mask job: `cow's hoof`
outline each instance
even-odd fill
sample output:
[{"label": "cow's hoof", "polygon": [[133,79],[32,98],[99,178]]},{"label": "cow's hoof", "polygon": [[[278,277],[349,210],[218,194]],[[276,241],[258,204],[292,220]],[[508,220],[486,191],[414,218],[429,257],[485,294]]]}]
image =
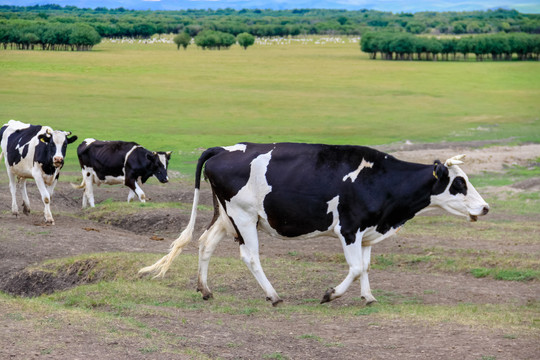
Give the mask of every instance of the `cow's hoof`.
[{"label": "cow's hoof", "polygon": [[322,304],[328,302],[332,301],[333,299],[332,295],[335,293],[335,289],[333,288],[329,288],[331,289],[328,289],[323,297],[323,298],[320,303]]},{"label": "cow's hoof", "polygon": [[283,300],[281,299],[279,299],[277,300],[273,302],[272,301],[272,306],[275,307],[279,306],[279,305],[283,304]]},{"label": "cow's hoof", "polygon": [[376,304],[378,301],[377,300],[373,298],[373,299],[366,301],[366,306],[370,306]]},{"label": "cow's hoof", "polygon": [[208,300],[213,298],[213,294],[212,293],[208,293],[204,294],[203,292],[203,297],[202,295],[203,300]]},{"label": "cow's hoof", "polygon": [[377,301],[371,294],[367,296],[361,296],[362,299],[366,300],[366,305],[368,306],[373,304],[377,302]]},{"label": "cow's hoof", "polygon": [[27,215],[27,217],[30,213],[31,212],[29,207],[24,205],[23,203],[23,211],[24,215]]}]

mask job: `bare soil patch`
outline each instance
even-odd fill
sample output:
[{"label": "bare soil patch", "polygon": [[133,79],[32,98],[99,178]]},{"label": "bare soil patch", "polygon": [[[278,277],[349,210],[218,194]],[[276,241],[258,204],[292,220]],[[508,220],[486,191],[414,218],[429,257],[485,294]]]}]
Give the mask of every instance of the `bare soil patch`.
[{"label": "bare soil patch", "polygon": [[[121,359],[224,358],[252,359],[275,358],[302,359],[366,357],[370,359],[481,359],[487,357],[495,359],[535,359],[540,353],[539,334],[514,335],[511,331],[473,327],[451,323],[420,323],[399,318],[385,320],[362,315],[351,319],[321,323],[319,319],[305,315],[277,316],[215,314],[200,310],[187,311],[174,308],[160,308],[143,317],[134,313],[133,318],[151,328],[159,329],[160,336],[152,338],[117,336],[139,331],[111,320],[107,324],[110,334],[94,331],[90,320],[73,322],[69,315],[51,320],[45,314],[39,320],[26,315],[25,307],[0,301],[0,358],[24,359],[33,357],[54,359],[77,358]],[[163,254],[189,220],[189,210],[150,209],[144,208],[129,216],[107,214],[94,217],[80,209],[82,193],[66,183],[59,183],[51,203],[56,226],[43,226],[42,206],[36,187],[31,183],[28,188],[33,212],[29,216],[13,217],[10,212],[11,200],[4,170],[0,170],[0,290],[24,296],[36,296],[100,280],[100,274],[91,273],[96,264],[83,261],[55,271],[32,271],[32,266],[48,259],[100,252],[142,252]],[[404,299],[416,299],[419,303],[451,306],[461,304],[517,304],[525,306],[540,299],[540,289],[537,282],[518,282],[498,281],[488,278],[476,279],[469,274],[446,274],[419,267],[417,271],[371,270],[371,287],[381,293],[397,294]],[[436,158],[443,160],[459,153],[468,153],[465,172],[498,171],[514,164],[525,165],[540,156],[540,145],[534,144],[515,147],[503,146],[479,148],[466,144],[446,146],[418,146],[408,150],[393,149],[396,157],[411,161],[430,163]],[[505,245],[483,240],[460,239],[450,234],[441,237],[415,236],[402,233],[373,247],[373,256],[388,253],[417,254],[419,249],[445,245],[449,249],[499,249],[510,254],[528,254],[540,252],[536,244]],[[276,258],[297,256],[299,260],[322,261],[342,254],[341,246],[335,238],[289,241],[261,236],[261,258]],[[165,185],[145,185],[144,190],[153,202],[192,202],[193,184],[173,182]],[[328,285],[316,282],[317,287],[302,293],[296,291],[294,283],[280,285],[277,292],[289,294],[284,303],[299,303],[306,297],[321,298]],[[106,199],[126,201],[126,188],[103,186],[95,190],[97,204]],[[255,286],[248,286],[242,279],[251,277],[247,269],[232,290],[247,299],[263,297],[262,290]],[[328,305],[331,309],[360,304],[358,283],[344,297]],[[214,256],[238,256],[238,245],[231,239],[220,244]],[[196,233],[200,235],[213,216],[210,210],[199,211]],[[328,269],[339,279],[345,276],[346,265],[328,261]],[[534,179],[515,185],[519,189],[536,189],[538,181]],[[204,184],[201,204],[212,206],[209,188]],[[196,255],[197,245],[194,240],[185,251]],[[184,349],[197,349],[195,354],[184,353]],[[273,269],[265,269],[270,279]]]}]

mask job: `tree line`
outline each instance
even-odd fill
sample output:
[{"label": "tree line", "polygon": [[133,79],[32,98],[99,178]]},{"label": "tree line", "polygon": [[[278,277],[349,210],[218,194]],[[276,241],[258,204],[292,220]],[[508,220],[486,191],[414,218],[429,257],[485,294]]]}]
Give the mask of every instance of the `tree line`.
[{"label": "tree line", "polygon": [[0,23],[0,42],[5,50],[8,48],[22,50],[32,50],[36,47],[46,50],[73,50],[82,51],[91,50],[93,46],[101,42],[101,37],[93,27],[84,23],[64,24],[66,23],[46,23],[40,22],[19,20],[6,23]]},{"label": "tree line", "polygon": [[539,60],[540,54],[540,36],[521,33],[506,34],[502,33],[497,34],[444,38],[417,36],[405,33],[371,32],[362,36],[360,46],[362,51],[368,53],[371,59],[376,59],[379,53],[381,59],[388,60],[457,60],[459,54],[465,61],[470,54],[475,54],[477,62],[490,58],[495,61],[502,60],[512,60],[514,53],[519,60]]},{"label": "tree line", "polygon": [[[204,50],[208,49],[213,50],[219,50],[223,48],[227,49],[231,46],[237,43],[245,49],[254,44],[255,40],[253,35],[246,33],[242,33],[235,37],[231,34],[217,31],[206,30],[198,34],[194,39],[194,43]],[[191,37],[186,31],[175,36],[173,40],[176,44],[178,49],[182,46],[185,50],[191,43]]]},{"label": "tree line", "polygon": [[242,32],[261,37],[308,35],[360,35],[370,31],[377,31],[383,29],[414,34],[478,34],[504,32],[509,33],[517,32],[540,33],[540,14],[525,14],[512,10],[497,9],[488,11],[395,13],[372,10],[351,11],[331,9],[299,9],[285,10],[235,9],[166,11],[143,11],[127,10],[123,8],[111,9],[100,7],[93,9],[81,9],[73,6],[39,5],[26,7],[4,5],[0,7],[0,22],[8,22],[19,20],[70,24],[85,23],[93,27],[100,36],[118,38],[125,37],[146,38],[156,34],[176,33],[186,32],[193,37],[204,30],[225,32],[236,36]]}]

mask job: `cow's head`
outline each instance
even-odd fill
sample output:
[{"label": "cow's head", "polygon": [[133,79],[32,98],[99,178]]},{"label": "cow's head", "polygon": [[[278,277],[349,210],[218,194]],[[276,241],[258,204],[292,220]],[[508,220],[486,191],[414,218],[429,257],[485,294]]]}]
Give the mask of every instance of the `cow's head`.
[{"label": "cow's head", "polygon": [[147,159],[149,160],[152,173],[162,184],[168,182],[167,168],[171,155],[171,151],[167,152],[157,152],[147,153]]},{"label": "cow's head", "polygon": [[436,182],[432,189],[431,201],[431,205],[440,207],[455,215],[460,215],[469,217],[470,221],[476,221],[478,216],[487,214],[489,210],[489,206],[479,194],[470,182],[463,170],[459,168],[458,164],[462,164],[465,155],[460,155],[449,159],[443,164],[437,160],[434,164],[433,176],[436,178]]},{"label": "cow's head", "polygon": [[40,160],[42,163],[51,161],[55,168],[60,168],[63,166],[67,147],[68,144],[77,140],[77,136],[70,136],[72,132],[60,131],[57,130],[53,131],[47,128],[46,132],[38,136],[39,142],[38,146],[42,148],[43,150],[40,157],[43,156]]}]

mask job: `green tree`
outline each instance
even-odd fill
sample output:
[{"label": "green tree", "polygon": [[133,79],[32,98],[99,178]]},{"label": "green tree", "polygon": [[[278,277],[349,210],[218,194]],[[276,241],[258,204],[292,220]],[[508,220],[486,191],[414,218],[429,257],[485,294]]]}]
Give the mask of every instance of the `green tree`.
[{"label": "green tree", "polygon": [[419,34],[425,31],[426,29],[426,25],[424,22],[416,21],[410,21],[406,26],[406,30],[411,33],[414,34]]},{"label": "green tree", "polygon": [[184,32],[182,32],[174,37],[173,40],[177,46],[177,50],[179,50],[181,45],[185,50],[186,50],[191,41],[191,37],[188,33]]},{"label": "green tree", "polygon": [[245,51],[249,46],[250,46],[254,44],[255,40],[255,37],[252,35],[248,33],[245,32],[238,35],[236,39],[238,41],[239,45],[243,47]]},{"label": "green tree", "polygon": [[93,46],[101,42],[101,37],[94,28],[89,25],[85,24],[74,24],[71,33],[69,37],[69,44],[75,47],[75,49],[79,51],[84,50],[91,50]]},{"label": "green tree", "polygon": [[194,40],[196,45],[201,47],[204,49],[220,49],[223,47],[228,48],[236,42],[236,38],[232,35],[227,33],[216,31],[206,30],[201,32],[196,36]]}]

